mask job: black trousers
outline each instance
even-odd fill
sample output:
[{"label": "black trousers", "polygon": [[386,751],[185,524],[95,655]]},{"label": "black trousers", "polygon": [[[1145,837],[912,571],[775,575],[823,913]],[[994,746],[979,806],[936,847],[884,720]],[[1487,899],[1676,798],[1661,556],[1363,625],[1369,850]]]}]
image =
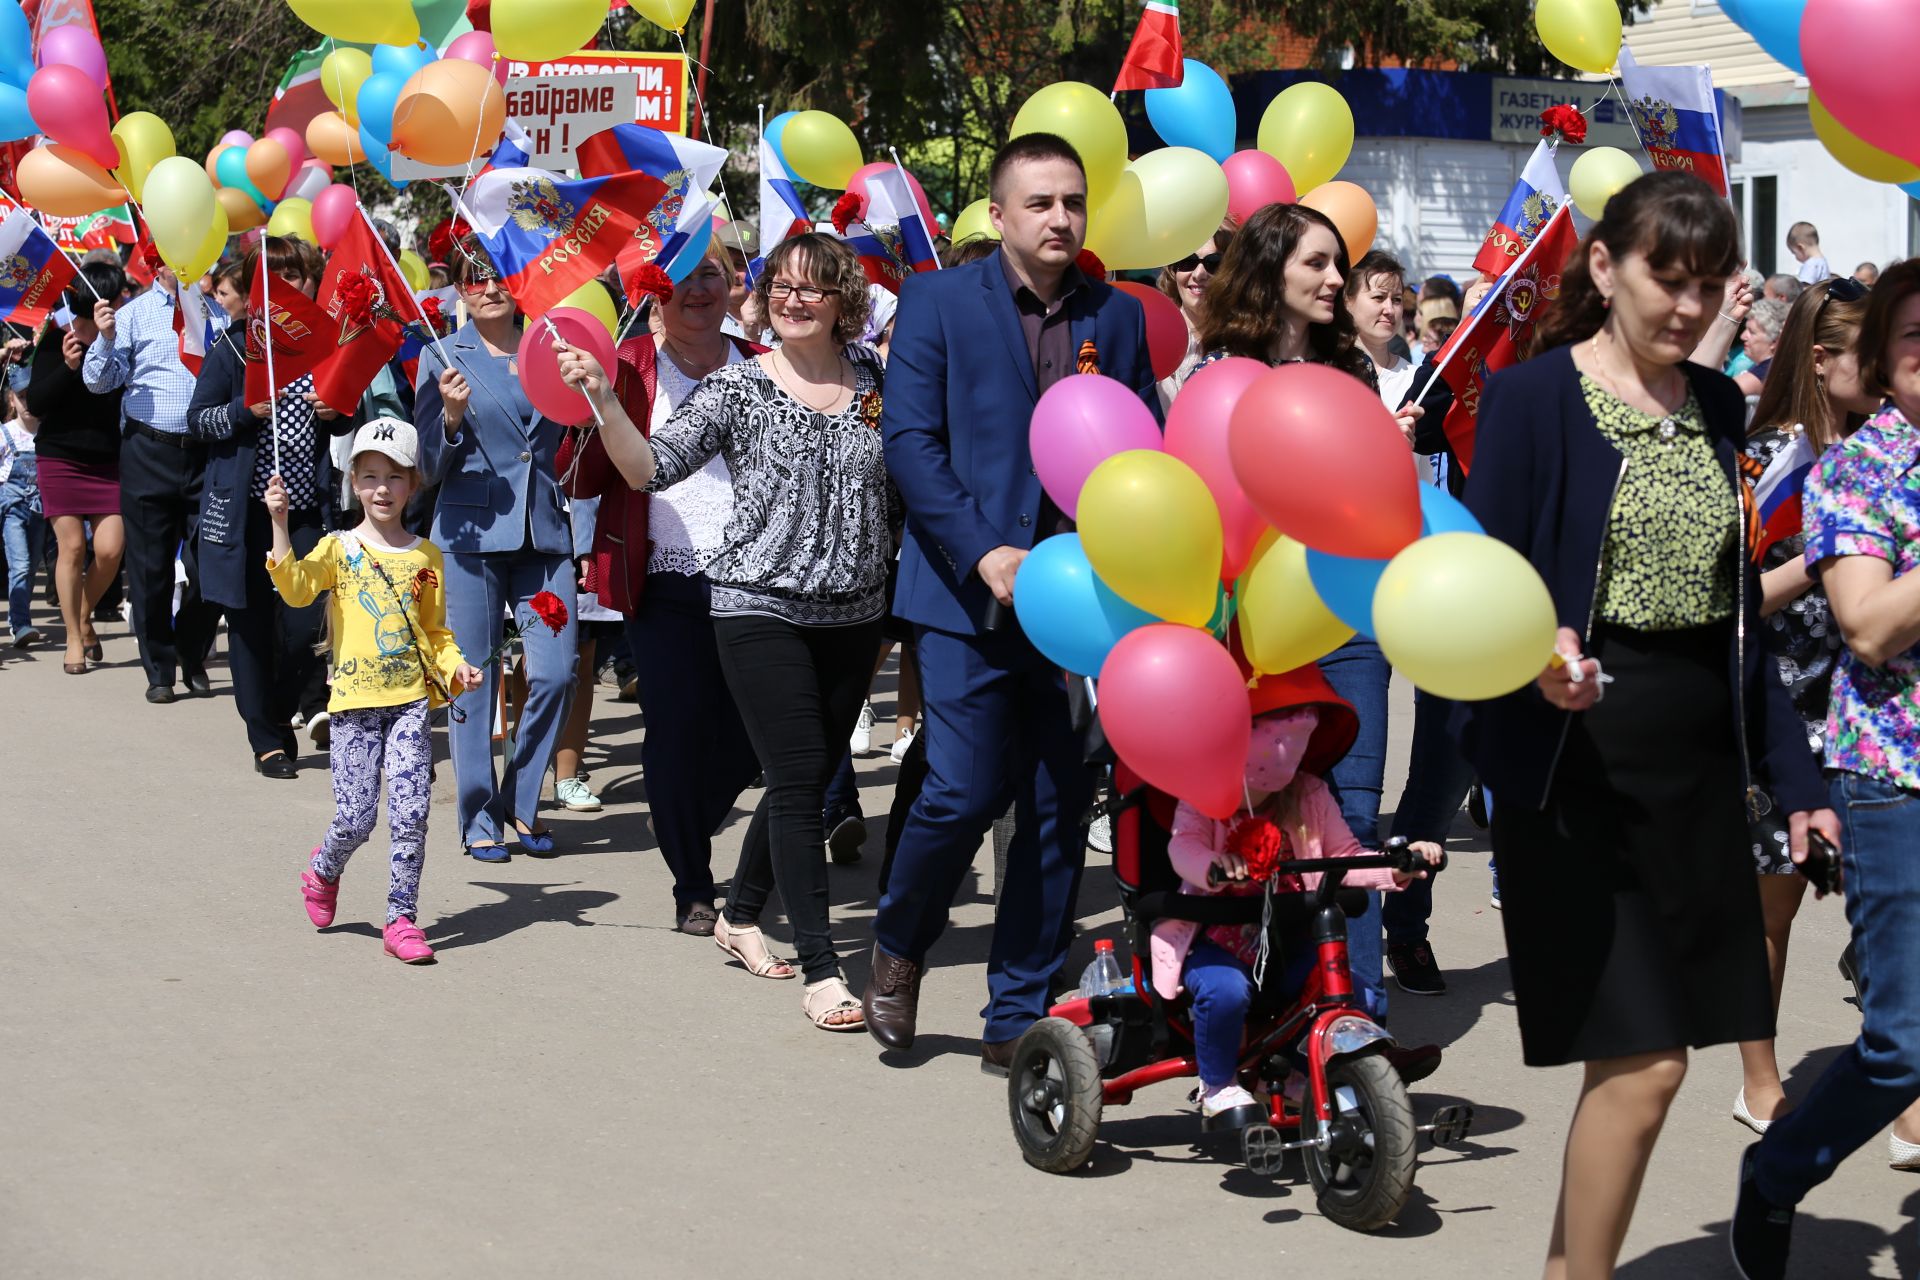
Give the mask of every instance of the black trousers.
[{"label": "black trousers", "polygon": [[773,887],[778,887],[793,933],[796,953],[808,984],[840,976],[829,925],[827,868],[821,807],[823,792],[843,752],[870,682],[882,621],[835,627],[805,627],[770,617],[733,615],[714,620],[721,664],[765,776],[766,792],[747,833],[725,910],[730,924],[756,925]]},{"label": "black trousers", "polygon": [[[257,756],[280,749],[296,757],[297,737],[290,723],[322,665],[314,648],[327,607],[324,596],[298,609],[286,604],[274,587],[264,564],[272,543],[272,523],[263,503],[250,501],[244,519],[246,608],[228,611],[229,659],[237,709],[246,726],[250,748]],[[315,509],[289,511],[289,532],[295,557],[309,553],[323,535],[321,511]]]},{"label": "black trousers", "polygon": [[[130,432],[122,442],[120,490],[125,542],[126,591],[132,605],[132,623],[149,686],[172,687],[178,675],[203,672],[221,611],[200,598],[191,532],[197,518],[204,473],[204,451],[198,446],[177,447]],[[188,576],[178,615],[173,611],[174,563],[183,546]]]}]

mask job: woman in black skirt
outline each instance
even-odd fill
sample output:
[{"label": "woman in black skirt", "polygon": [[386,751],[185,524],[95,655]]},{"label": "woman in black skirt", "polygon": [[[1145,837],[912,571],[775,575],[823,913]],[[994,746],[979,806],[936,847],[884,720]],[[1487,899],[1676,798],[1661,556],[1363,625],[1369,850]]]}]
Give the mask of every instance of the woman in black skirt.
[{"label": "woman in black skirt", "polygon": [[1725,280],[1739,262],[1738,229],[1727,202],[1689,174],[1649,174],[1616,194],[1563,273],[1559,298],[1536,338],[1541,354],[1491,379],[1482,402],[1465,499],[1489,532],[1527,555],[1555,597],[1561,654],[1531,689],[1463,709],[1462,745],[1494,797],[1493,837],[1525,1061],[1539,1067],[1584,1062],[1585,1083],[1569,1129],[1560,1200],[1546,1268],[1548,1277],[1611,1276],[1651,1152],[1693,1047],[1769,1037],[1774,1026],[1762,920],[1747,839],[1747,801],[1761,787],[1788,817],[1793,847],[1804,850],[1809,822],[1838,841],[1838,829],[1802,728],[1762,649],[1759,584],[1747,556],[1748,518],[1735,466],[1744,434],[1744,401],[1731,380],[1685,361],[1715,317]]}]

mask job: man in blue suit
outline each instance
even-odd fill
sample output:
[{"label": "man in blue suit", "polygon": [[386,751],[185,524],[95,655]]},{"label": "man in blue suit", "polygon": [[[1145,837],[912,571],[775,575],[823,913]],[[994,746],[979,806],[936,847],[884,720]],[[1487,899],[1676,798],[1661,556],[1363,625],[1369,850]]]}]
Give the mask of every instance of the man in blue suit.
[{"label": "man in blue suit", "polygon": [[1027,444],[1030,418],[1040,394],[1065,375],[1096,370],[1132,386],[1158,417],[1141,305],[1076,268],[1087,227],[1085,169],[1070,143],[1050,134],[1028,134],[1002,147],[991,168],[991,217],[1003,236],[999,252],[969,266],[913,277],[903,293],[891,345],[882,423],[888,467],[908,506],[894,612],[915,626],[930,776],[906,823],[875,923],[873,972],[863,1001],[868,1029],[887,1048],[907,1048],[913,1041],[921,973],[984,834],[1012,800],[1017,820],[996,913],[983,1037],[983,1069],[1004,1075],[1015,1039],[1045,1013],[1050,981],[1065,957],[1085,849],[1080,821],[1092,798],[1092,777],[1070,719],[1063,675],[1027,641],[1008,611],[1016,572],[1032,545],[1064,522],[1042,491]]}]

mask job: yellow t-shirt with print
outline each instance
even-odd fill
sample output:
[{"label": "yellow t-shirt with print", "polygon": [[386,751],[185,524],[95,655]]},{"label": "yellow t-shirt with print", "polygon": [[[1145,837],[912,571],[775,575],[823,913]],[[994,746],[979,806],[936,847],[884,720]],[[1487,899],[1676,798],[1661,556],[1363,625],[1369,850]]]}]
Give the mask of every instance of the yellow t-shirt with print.
[{"label": "yellow t-shirt with print", "polygon": [[331,590],[329,617],[334,663],[329,712],[401,705],[427,697],[433,706],[444,702],[455,671],[465,661],[445,622],[444,573],[441,551],[423,538],[404,549],[390,548],[344,532],[326,535],[305,558],[267,559],[270,577],[286,603],[296,607],[311,603],[321,592]]}]

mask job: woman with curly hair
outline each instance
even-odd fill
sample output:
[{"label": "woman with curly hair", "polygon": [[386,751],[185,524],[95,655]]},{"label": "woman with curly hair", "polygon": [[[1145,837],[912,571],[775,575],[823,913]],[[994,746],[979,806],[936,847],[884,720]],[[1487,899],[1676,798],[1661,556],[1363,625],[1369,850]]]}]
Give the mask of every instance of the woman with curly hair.
[{"label": "woman with curly hair", "polygon": [[715,927],[715,942],[758,977],[789,978],[795,969],[772,956],[758,924],[773,887],[780,889],[805,981],[804,1010],[815,1026],[835,1032],[864,1029],[861,1007],[844,982],[830,932],[821,795],[847,743],[866,693],[886,611],[892,512],[899,506],[884,463],[879,427],[882,368],[855,344],[869,316],[868,282],[853,251],[831,236],[804,233],[769,251],[754,294],[781,342],[779,348],[710,372],[649,439],[636,428],[590,354],[565,352],[561,372],[600,408],[608,456],[632,485],[657,492],[680,482],[721,455],[731,474],[733,510],[720,544],[705,565],[720,663],[766,778],[766,793],[746,835],[724,913]]}]

